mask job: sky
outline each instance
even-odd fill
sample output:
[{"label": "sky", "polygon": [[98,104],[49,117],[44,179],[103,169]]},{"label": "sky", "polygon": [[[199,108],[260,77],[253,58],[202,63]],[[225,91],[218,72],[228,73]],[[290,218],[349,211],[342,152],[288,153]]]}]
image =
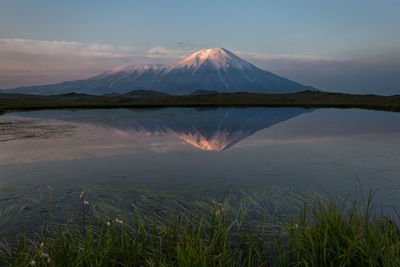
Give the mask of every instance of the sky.
[{"label": "sky", "polygon": [[355,93],[400,94],[400,1],[396,0],[324,0],[219,1],[181,1],[173,0],[147,1],[71,0],[67,1],[41,0],[0,0],[0,89],[6,89],[21,86],[36,85],[88,78],[116,66],[131,64],[153,63],[168,64],[178,61],[198,50],[207,48],[224,47],[257,66],[298,82],[328,91]]}]

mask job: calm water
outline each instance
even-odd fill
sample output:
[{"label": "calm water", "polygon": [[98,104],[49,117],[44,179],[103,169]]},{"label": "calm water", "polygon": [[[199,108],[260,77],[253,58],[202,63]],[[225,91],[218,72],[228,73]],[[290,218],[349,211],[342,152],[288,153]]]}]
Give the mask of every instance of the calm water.
[{"label": "calm water", "polygon": [[0,231],[23,225],[38,225],[48,218],[58,219],[79,206],[79,194],[81,190],[89,191],[92,198],[129,197],[139,190],[168,193],[176,197],[220,195],[241,190],[266,189],[277,188],[303,194],[319,193],[344,194],[356,191],[360,188],[377,190],[376,201],[400,207],[400,113],[356,110],[282,108],[214,109],[195,109],[170,108],[149,110],[120,109],[108,110],[61,110],[9,113],[0,117]]}]

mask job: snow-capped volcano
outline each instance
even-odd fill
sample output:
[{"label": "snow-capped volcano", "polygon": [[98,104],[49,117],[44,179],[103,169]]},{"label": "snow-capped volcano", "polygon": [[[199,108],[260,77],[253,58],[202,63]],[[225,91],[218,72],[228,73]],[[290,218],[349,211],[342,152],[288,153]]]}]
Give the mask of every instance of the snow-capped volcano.
[{"label": "snow-capped volcano", "polygon": [[136,90],[153,90],[175,95],[189,94],[197,90],[213,90],[221,92],[245,92],[268,93],[286,93],[317,89],[297,83],[260,69],[223,48],[214,48],[201,50],[174,64],[166,65],[151,64],[147,65],[131,65],[113,68],[89,79],[66,82],[50,85],[23,87],[3,91],[9,93],[24,93],[50,95],[55,94],[61,94],[73,92],[99,95],[115,93],[121,94]]}]

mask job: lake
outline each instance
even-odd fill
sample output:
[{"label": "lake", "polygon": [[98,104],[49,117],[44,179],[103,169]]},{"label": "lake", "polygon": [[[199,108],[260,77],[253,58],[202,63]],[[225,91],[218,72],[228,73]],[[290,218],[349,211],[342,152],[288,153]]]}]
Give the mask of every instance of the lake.
[{"label": "lake", "polygon": [[86,191],[90,202],[112,200],[120,201],[121,206],[126,205],[140,192],[153,192],[167,195],[174,198],[220,197],[228,193],[257,190],[290,192],[305,195],[312,194],[343,195],[369,189],[376,190],[375,202],[400,207],[400,113],[350,109],[256,108],[222,108],[216,109],[167,108],[161,109],[50,110],[7,113],[0,117],[0,232],[9,232],[38,227],[45,221],[63,221],[72,211],[80,209],[79,193]]}]

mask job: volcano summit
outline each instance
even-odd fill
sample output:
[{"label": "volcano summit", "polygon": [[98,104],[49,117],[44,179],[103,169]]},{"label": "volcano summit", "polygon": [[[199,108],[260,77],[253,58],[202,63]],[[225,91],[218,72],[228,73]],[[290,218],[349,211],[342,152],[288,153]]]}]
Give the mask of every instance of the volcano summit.
[{"label": "volcano summit", "polygon": [[244,92],[267,93],[290,93],[308,90],[316,91],[318,90],[310,86],[305,86],[261,69],[242,59],[224,48],[214,48],[199,51],[174,64],[166,65],[131,65],[114,68],[91,78],[84,80],[71,81],[48,85],[16,88],[2,91],[8,93],[24,93],[44,95],[62,94],[74,92],[97,95],[110,94],[123,94],[135,90],[153,90],[174,95],[186,95],[198,90],[212,90],[220,92]]}]

